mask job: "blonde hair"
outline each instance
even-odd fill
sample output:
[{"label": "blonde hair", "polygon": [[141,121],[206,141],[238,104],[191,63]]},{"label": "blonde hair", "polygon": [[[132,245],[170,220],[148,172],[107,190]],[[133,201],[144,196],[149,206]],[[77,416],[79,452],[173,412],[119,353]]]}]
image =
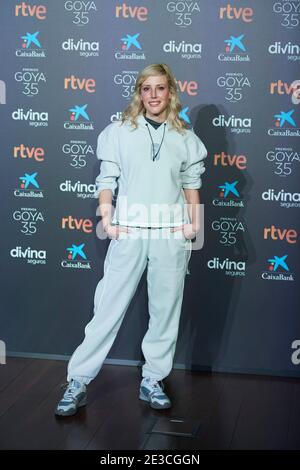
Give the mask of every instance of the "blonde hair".
[{"label": "blonde hair", "polygon": [[123,112],[121,122],[129,121],[134,128],[138,128],[137,118],[140,114],[144,114],[145,109],[141,99],[141,88],[142,84],[148,77],[160,75],[167,77],[167,81],[170,94],[169,102],[166,110],[168,123],[180,133],[184,133],[185,129],[187,129],[187,125],[183,119],[179,118],[178,113],[181,111],[182,107],[178,96],[176,80],[171,70],[168,65],[163,63],[159,64],[152,64],[144,68],[140,73],[137,78],[133,95],[130,103]]}]

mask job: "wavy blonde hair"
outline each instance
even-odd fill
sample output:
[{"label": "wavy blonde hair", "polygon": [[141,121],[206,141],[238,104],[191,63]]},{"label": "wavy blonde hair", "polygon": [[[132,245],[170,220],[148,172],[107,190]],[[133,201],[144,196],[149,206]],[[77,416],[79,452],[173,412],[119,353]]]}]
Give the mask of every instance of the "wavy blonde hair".
[{"label": "wavy blonde hair", "polygon": [[167,119],[171,127],[175,128],[179,133],[183,134],[187,126],[184,120],[180,119],[178,115],[182,108],[178,95],[176,80],[169,66],[163,63],[159,64],[152,64],[144,68],[140,73],[137,78],[134,91],[131,102],[123,112],[121,122],[129,121],[134,128],[138,128],[137,117],[146,111],[141,99],[141,88],[142,84],[148,77],[160,75],[166,76],[169,90],[171,96],[166,111],[167,115]]}]

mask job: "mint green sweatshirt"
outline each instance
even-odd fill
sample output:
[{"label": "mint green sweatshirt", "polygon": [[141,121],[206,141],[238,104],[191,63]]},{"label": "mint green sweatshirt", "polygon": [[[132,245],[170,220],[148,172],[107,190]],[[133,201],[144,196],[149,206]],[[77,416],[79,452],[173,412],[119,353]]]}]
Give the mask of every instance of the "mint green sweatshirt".
[{"label": "mint green sweatshirt", "polygon": [[[96,179],[96,189],[94,197],[98,198],[101,191],[105,189],[111,189],[114,196],[118,187],[115,211],[111,223],[129,226],[154,227],[168,227],[181,225],[189,222],[189,218],[183,189],[199,189],[202,185],[201,176],[205,170],[204,161],[207,155],[207,150],[198,136],[192,130],[186,130],[183,135],[171,127],[168,120],[161,124],[158,129],[154,129],[146,120],[143,115],[138,115],[138,128],[134,129],[129,122],[115,122],[108,125],[98,136],[97,149],[97,157],[101,161],[100,172]],[[155,159],[153,158],[160,146],[160,150]]]}]

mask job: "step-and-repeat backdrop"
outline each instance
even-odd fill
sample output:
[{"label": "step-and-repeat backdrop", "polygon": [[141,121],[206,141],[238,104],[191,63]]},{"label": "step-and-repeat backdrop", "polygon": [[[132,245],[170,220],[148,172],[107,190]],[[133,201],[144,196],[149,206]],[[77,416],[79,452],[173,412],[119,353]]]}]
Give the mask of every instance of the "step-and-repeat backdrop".
[{"label": "step-and-repeat backdrop", "polygon": [[[96,236],[99,221],[97,200],[93,196],[99,165],[95,152],[97,136],[105,126],[119,118],[130,99],[138,73],[149,63],[169,63],[175,74],[182,104],[181,114],[203,141],[209,152],[200,196],[204,207],[204,248],[193,252],[187,277],[175,363],[177,367],[300,376],[299,247],[299,157],[300,115],[299,110],[300,0],[196,0],[118,0],[60,0],[20,1],[2,0],[0,7],[0,61],[1,269],[1,303],[0,338],[8,353],[59,357],[71,354],[83,337],[85,324],[92,318],[94,290],[103,273],[103,264],[109,241]],[[142,360],[140,345],[148,323],[146,279],[144,275],[108,359],[127,363]]]}]

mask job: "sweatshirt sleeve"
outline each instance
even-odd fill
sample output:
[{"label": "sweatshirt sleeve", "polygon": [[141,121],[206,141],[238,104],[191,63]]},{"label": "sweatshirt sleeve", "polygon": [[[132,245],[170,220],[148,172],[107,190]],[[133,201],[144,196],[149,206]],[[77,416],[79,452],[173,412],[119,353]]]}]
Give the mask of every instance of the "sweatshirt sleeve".
[{"label": "sweatshirt sleeve", "polygon": [[100,172],[95,181],[96,187],[94,197],[98,198],[101,191],[105,189],[112,189],[113,196],[118,185],[117,180],[120,175],[121,171],[119,160],[118,143],[118,138],[115,131],[117,126],[114,123],[110,124],[99,134],[97,142],[97,158],[101,161],[100,168]]},{"label": "sweatshirt sleeve", "polygon": [[201,175],[205,172],[204,161],[203,161],[207,156],[207,150],[202,141],[194,132],[190,131],[190,135],[188,136],[186,148],[187,148],[187,159],[184,165],[181,170],[181,174],[182,188],[187,189],[200,189],[202,186],[202,182]]}]

